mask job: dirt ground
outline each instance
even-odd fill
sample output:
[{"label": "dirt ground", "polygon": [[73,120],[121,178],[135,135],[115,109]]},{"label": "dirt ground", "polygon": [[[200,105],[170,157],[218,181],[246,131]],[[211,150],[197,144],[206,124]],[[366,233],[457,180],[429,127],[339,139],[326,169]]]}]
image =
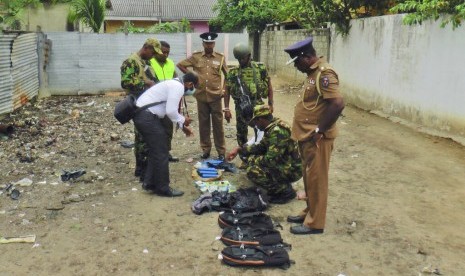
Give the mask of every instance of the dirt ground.
[{"label": "dirt ground", "polygon": [[[281,232],[285,242],[292,244],[290,256],[295,262],[289,270],[273,269],[232,268],[222,264],[217,257],[223,246],[216,238],[221,233],[217,223],[218,213],[192,214],[189,204],[201,195],[193,184],[191,176],[192,163],[185,161],[199,156],[198,136],[187,139],[177,132],[173,145],[173,154],[181,158],[181,162],[170,165],[172,186],[187,192],[181,198],[162,198],[142,191],[139,183],[133,175],[134,161],[132,150],[121,146],[121,142],[133,139],[132,124],[120,125],[112,116],[114,103],[122,97],[108,95],[104,96],[52,97],[32,103],[1,120],[5,124],[16,122],[13,136],[0,138],[0,185],[22,182],[31,186],[15,186],[21,193],[19,200],[13,200],[4,193],[0,196],[0,236],[9,237],[36,235],[36,242],[0,244],[0,275],[237,275],[245,273],[257,275],[465,275],[465,149],[450,140],[418,133],[413,129],[347,105],[339,122],[341,135],[336,141],[330,172],[330,191],[326,230],[322,236],[295,236],[289,233],[290,224],[285,221],[287,215],[296,214],[305,204],[294,199],[290,204],[273,206],[266,212],[285,227]],[[289,122],[298,94],[286,84],[275,82],[275,115]],[[62,170],[86,170],[86,174],[72,181],[61,182]],[[225,173],[224,178],[239,186],[251,185],[242,174]],[[227,147],[235,146],[233,122],[226,126]],[[195,100],[189,99],[189,111],[195,114]],[[303,188],[300,180],[295,185],[296,189]]]}]

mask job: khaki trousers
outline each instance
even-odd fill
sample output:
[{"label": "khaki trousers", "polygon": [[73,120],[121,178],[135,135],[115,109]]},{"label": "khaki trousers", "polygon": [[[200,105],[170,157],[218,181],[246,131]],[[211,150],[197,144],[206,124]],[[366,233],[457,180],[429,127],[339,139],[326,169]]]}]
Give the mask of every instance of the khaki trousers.
[{"label": "khaki trousers", "polygon": [[302,160],[302,172],[305,190],[307,197],[306,203],[307,207],[300,212],[299,216],[305,217],[303,225],[315,229],[324,229],[325,225],[328,194],[328,178],[330,158],[333,147],[334,139],[322,139],[321,138],[318,149],[313,142],[309,141],[303,142],[299,142],[299,148]]},{"label": "khaki trousers", "polygon": [[222,103],[221,98],[213,102],[209,102],[197,101],[198,118],[199,122],[199,127],[200,145],[203,153],[210,153],[212,147],[211,138],[211,125],[213,128],[213,135],[215,147],[219,155],[225,155],[226,148],[225,147],[225,139],[224,135],[223,120]]}]

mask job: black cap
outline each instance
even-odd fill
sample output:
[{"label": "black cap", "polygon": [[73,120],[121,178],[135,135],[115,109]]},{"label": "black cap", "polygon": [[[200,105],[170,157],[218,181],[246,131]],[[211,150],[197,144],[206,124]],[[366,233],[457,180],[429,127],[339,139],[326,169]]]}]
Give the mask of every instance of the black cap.
[{"label": "black cap", "polygon": [[290,55],[291,59],[285,64],[289,64],[293,62],[301,55],[310,47],[311,47],[313,41],[313,37],[310,36],[304,40],[295,43],[283,50],[286,52]]},{"label": "black cap", "polygon": [[215,42],[216,37],[217,39],[218,34],[213,32],[205,32],[200,35],[200,38],[202,38],[203,42]]}]

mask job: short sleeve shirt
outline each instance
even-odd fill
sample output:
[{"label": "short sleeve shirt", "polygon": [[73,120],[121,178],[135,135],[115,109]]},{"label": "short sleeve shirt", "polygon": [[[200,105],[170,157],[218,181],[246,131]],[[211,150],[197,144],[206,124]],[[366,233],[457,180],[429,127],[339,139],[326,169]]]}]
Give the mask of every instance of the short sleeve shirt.
[{"label": "short sleeve shirt", "polygon": [[[297,141],[304,141],[309,140],[312,133],[318,125],[319,121],[326,111],[328,103],[324,99],[337,98],[342,98],[339,89],[339,81],[337,73],[333,70],[323,57],[320,57],[317,62],[311,66],[312,72],[308,77],[305,83],[298,101],[295,106],[294,113],[294,118],[292,128],[292,138]],[[330,128],[325,131],[325,137],[330,138],[335,138],[337,135],[337,128],[335,123]],[[321,94],[320,96],[317,90],[317,83],[318,81]],[[316,79],[319,72],[321,72],[319,79]]]},{"label": "short sleeve shirt", "polygon": [[222,78],[222,70],[227,73],[227,65],[222,54],[215,52],[213,52],[211,56],[207,56],[204,51],[194,52],[192,56],[180,62],[179,64],[185,67],[192,67],[199,77],[199,85],[194,95],[198,101],[209,102],[219,100],[223,96],[222,87],[223,89]]}]

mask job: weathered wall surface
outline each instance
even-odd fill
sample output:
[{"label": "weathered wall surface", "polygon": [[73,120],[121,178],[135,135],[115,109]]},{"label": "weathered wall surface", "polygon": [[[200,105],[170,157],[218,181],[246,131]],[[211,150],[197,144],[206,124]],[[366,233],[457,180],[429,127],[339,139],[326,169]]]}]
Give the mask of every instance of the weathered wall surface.
[{"label": "weathered wall surface", "polygon": [[[52,44],[49,62],[46,69],[48,76],[48,89],[51,95],[73,95],[81,93],[98,93],[102,91],[121,89],[120,84],[120,67],[122,63],[131,53],[136,52],[141,48],[147,38],[152,37],[167,41],[171,46],[170,58],[176,63],[185,58],[197,50],[202,50],[202,42],[198,33],[154,34],[130,34],[126,35],[122,33],[112,34],[79,33],[74,32],[51,32],[46,34]],[[218,34],[215,50],[224,53],[227,61],[233,57],[232,53],[233,45],[241,41],[248,43],[248,35],[244,33],[234,33],[230,34]]]},{"label": "weathered wall surface", "polygon": [[331,46],[331,63],[340,75],[342,91],[347,101],[359,107],[381,113],[390,116],[394,116],[424,128],[426,132],[431,132],[452,138],[458,141],[465,139],[465,72],[463,68],[465,63],[465,27],[452,30],[451,25],[441,29],[438,22],[425,22],[421,25],[407,26],[402,24],[402,15],[394,15],[353,20],[350,33],[346,38],[332,33]]},{"label": "weathered wall surface", "polygon": [[304,39],[312,35],[314,39],[314,46],[318,54],[328,57],[329,51],[329,44],[330,34],[329,29],[315,29],[313,30],[294,30],[272,31],[266,31],[262,33],[260,41],[260,60],[266,64],[270,72],[281,77],[302,80],[306,77],[302,73],[296,70],[292,64],[286,66],[286,63],[289,59],[289,55],[283,50],[294,43]]}]

